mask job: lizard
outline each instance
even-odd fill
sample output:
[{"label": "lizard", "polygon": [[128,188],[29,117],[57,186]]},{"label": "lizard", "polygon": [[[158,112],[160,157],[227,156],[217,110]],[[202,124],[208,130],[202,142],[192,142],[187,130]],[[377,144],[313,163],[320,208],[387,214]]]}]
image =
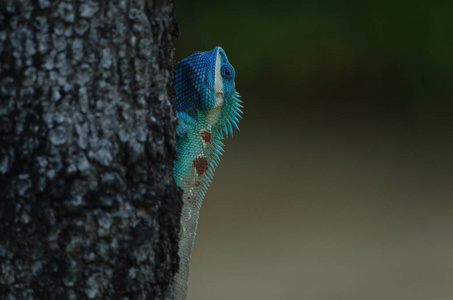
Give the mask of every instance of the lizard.
[{"label": "lizard", "polygon": [[242,113],[242,101],[235,89],[235,70],[229,62],[225,52],[221,47],[217,46],[212,50],[204,52],[197,52],[178,62],[174,65],[175,69],[174,83],[176,92],[176,111],[178,119],[176,130],[178,156],[174,164],[174,178],[177,184],[183,191],[183,204],[181,216],[178,254],[180,259],[179,268],[173,279],[173,291],[175,300],[182,300],[186,298],[187,291],[190,260],[198,223],[202,201],[213,178],[214,171],[219,162],[223,149],[222,139],[229,135],[233,136],[233,127],[238,129],[239,119]]}]

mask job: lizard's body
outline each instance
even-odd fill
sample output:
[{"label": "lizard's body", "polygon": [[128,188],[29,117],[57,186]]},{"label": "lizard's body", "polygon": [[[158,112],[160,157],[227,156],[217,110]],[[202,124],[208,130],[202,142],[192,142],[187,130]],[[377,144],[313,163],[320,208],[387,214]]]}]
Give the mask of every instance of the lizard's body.
[{"label": "lizard's body", "polygon": [[241,104],[235,89],[234,78],[235,73],[234,69],[229,63],[224,50],[220,47],[215,47],[213,50],[194,54],[179,62],[175,66],[176,105],[179,122],[177,129],[178,159],[175,163],[174,171],[175,181],[183,190],[183,207],[181,217],[181,229],[179,246],[180,268],[174,279],[174,300],[181,300],[186,298],[190,258],[195,237],[202,200],[212,179],[215,167],[219,161],[223,144],[221,140],[225,134],[232,133],[232,126],[237,127]]}]

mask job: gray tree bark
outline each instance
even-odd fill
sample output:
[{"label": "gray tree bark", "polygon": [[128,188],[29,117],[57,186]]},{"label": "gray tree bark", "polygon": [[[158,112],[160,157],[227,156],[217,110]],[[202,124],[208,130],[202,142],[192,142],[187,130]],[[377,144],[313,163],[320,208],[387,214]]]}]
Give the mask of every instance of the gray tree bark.
[{"label": "gray tree bark", "polygon": [[172,79],[173,69],[174,39],[177,34],[172,0],[114,0],[110,1],[78,0],[0,0],[0,299],[166,299],[171,279],[178,268],[177,247],[181,206],[181,195],[173,180],[173,162],[176,154],[174,96]]}]

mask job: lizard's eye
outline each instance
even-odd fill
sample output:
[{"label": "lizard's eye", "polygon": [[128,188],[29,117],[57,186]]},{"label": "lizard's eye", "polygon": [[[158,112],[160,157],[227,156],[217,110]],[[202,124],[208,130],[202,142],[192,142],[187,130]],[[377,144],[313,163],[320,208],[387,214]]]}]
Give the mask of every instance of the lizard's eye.
[{"label": "lizard's eye", "polygon": [[221,73],[222,77],[226,79],[230,79],[234,77],[234,70],[231,66],[225,65],[221,67]]}]

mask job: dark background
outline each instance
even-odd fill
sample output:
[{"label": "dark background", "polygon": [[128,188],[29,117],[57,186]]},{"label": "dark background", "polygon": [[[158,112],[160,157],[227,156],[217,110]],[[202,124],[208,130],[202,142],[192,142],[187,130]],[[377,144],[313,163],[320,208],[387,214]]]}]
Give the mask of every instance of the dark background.
[{"label": "dark background", "polygon": [[418,299],[422,300],[453,299],[453,190],[452,186],[453,164],[452,114],[453,78],[453,1],[311,1],[282,0],[270,2],[233,0],[207,1],[181,1],[177,3],[176,16],[181,35],[177,41],[177,60],[199,51],[207,51],[218,45],[224,48],[237,73],[236,84],[245,106],[241,130],[226,141],[226,151],[204,202],[192,261],[188,299],[302,299],[307,300],[354,299]]}]

